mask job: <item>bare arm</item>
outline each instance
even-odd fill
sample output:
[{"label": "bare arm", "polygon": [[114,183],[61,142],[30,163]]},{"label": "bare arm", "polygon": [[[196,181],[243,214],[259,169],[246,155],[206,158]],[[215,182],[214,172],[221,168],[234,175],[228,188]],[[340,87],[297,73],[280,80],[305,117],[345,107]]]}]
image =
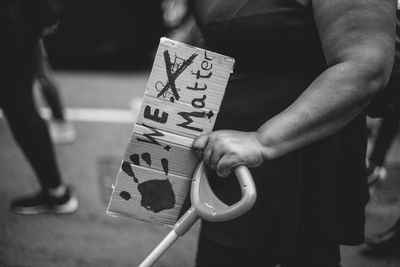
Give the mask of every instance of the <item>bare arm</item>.
[{"label": "bare arm", "polygon": [[201,151],[204,161],[222,176],[226,176],[235,165],[246,164],[251,167],[260,165],[263,161],[273,159],[327,136],[339,130],[361,112],[369,102],[373,95],[385,86],[389,78],[394,56],[395,13],[396,5],[394,0],[313,0],[312,4],[316,23],[328,65],[328,69],[319,75],[296,101],[285,110],[262,125],[256,132],[244,134],[240,132],[230,131],[217,131],[209,135],[198,138],[193,145],[194,151]]},{"label": "bare arm", "polygon": [[266,147],[265,155],[267,159],[273,158],[315,141],[333,133],[341,128],[361,112],[369,102],[372,96],[385,86],[388,80],[391,69],[394,49],[395,17],[395,1],[389,0],[380,1],[370,0],[314,0],[312,4],[324,52],[329,68],[319,76],[295,102],[283,112],[260,127],[258,131],[261,143]]}]

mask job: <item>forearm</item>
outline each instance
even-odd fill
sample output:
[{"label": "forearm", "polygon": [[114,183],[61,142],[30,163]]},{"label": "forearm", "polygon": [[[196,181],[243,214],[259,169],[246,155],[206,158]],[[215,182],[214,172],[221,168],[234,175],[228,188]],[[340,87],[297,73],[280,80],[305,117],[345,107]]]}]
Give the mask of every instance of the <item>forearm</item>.
[{"label": "forearm", "polygon": [[384,86],[387,81],[387,73],[383,72],[372,73],[365,70],[357,64],[353,62],[344,62],[331,67],[324,72],[316,79],[312,83],[296,101],[284,111],[262,125],[257,132],[258,138],[264,149],[264,158],[267,160],[273,159],[280,156],[330,135],[337,131],[358,115],[365,107],[376,92]]},{"label": "forearm", "polygon": [[250,167],[257,167],[265,161],[276,158],[334,133],[342,128],[359,114],[366,106],[374,95],[386,86],[392,66],[394,57],[395,15],[395,0],[334,0],[311,0],[314,18],[319,34],[328,69],[319,75],[296,101],[283,111],[262,125],[256,132],[248,133],[234,131],[222,130],[201,136],[194,141],[193,149],[211,168],[216,169],[219,175],[226,176],[233,167],[244,164]]}]

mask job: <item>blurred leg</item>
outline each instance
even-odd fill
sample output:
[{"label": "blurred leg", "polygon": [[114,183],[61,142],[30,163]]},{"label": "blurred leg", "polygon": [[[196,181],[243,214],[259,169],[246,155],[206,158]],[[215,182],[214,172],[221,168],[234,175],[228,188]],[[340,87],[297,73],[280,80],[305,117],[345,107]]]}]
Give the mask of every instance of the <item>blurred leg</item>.
[{"label": "blurred leg", "polygon": [[23,151],[28,160],[31,164],[38,178],[43,189],[54,188],[61,185],[61,180],[48,130],[45,122],[39,115],[34,102],[32,88],[32,68],[33,40],[30,47],[28,40],[25,47],[26,51],[8,51],[11,55],[12,62],[9,62],[9,69],[16,73],[8,73],[6,78],[9,82],[5,83],[8,88],[1,88],[4,93],[0,96],[3,98],[2,107],[9,124],[10,128],[15,139]]},{"label": "blurred leg", "polygon": [[35,60],[36,76],[39,83],[40,89],[42,90],[44,97],[50,108],[52,112],[53,118],[57,120],[65,120],[64,108],[59,94],[58,87],[52,75],[52,70],[48,61],[48,58],[45,49],[44,44],[42,39],[40,39],[37,46],[36,51]]},{"label": "blurred leg", "polygon": [[[366,253],[373,256],[386,257],[388,256],[399,255],[400,249],[400,218],[394,224],[394,225],[385,231],[371,234],[365,238],[367,246]],[[395,137],[397,133],[400,120],[400,103],[391,110],[391,112],[388,116],[384,118],[378,137],[372,156],[371,161],[374,163],[383,165],[385,160],[386,153]]]},{"label": "blurred leg", "polygon": [[[37,7],[34,2],[28,1],[24,2],[16,2],[16,7],[12,6],[6,10],[17,17],[3,15],[8,12],[0,13],[0,34],[4,37],[0,43],[0,78],[2,82],[0,90],[0,105],[8,121],[12,134],[35,172],[41,186],[42,190],[37,194],[19,199],[12,202],[11,207],[12,211],[21,214],[36,214],[44,212],[69,213],[76,211],[78,204],[77,199],[72,196],[71,189],[62,183],[53,148],[45,121],[38,115],[33,96],[33,79],[34,71],[33,67],[34,53],[41,32],[40,25],[35,24],[35,12],[32,8]],[[25,12],[19,13],[14,11],[20,8]]]},{"label": "blurred leg", "polygon": [[49,127],[51,139],[55,144],[67,144],[76,140],[76,134],[73,124],[66,119],[64,112],[65,109],[62,102],[58,89],[58,87],[53,77],[52,70],[48,61],[48,59],[42,39],[38,43],[35,53],[34,71],[41,91],[52,112],[52,118],[54,119],[49,121]]}]

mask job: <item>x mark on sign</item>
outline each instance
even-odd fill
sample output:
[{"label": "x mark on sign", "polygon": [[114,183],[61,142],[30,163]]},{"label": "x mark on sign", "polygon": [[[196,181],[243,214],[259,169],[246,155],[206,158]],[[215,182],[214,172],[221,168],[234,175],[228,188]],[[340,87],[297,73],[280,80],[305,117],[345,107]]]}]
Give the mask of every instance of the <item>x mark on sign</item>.
[{"label": "x mark on sign", "polygon": [[[164,94],[164,93],[168,91],[168,89],[171,89],[172,93],[176,100],[179,100],[180,97],[177,91],[176,87],[175,82],[178,77],[193,61],[197,56],[198,54],[195,53],[191,55],[188,59],[183,61],[183,62],[175,72],[173,72],[173,64],[170,57],[168,50],[164,50],[164,58],[166,66],[166,70],[168,81],[160,92],[158,93],[157,98]],[[170,98],[171,102],[174,102],[174,98]]]}]

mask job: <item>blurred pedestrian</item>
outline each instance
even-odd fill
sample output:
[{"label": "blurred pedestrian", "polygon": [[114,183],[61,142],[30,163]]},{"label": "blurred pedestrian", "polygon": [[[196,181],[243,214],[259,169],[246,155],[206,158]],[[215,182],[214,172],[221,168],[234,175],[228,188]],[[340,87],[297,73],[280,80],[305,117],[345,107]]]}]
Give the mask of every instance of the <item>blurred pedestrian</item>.
[{"label": "blurred pedestrian", "polygon": [[56,144],[67,144],[76,140],[76,133],[72,122],[68,121],[66,117],[64,104],[63,105],[58,86],[54,78],[47,54],[45,48],[44,40],[45,36],[43,36],[38,42],[34,58],[34,72],[36,80],[38,83],[39,90],[43,93],[44,98],[48,104],[51,110],[51,117],[48,124],[50,132],[51,140]]},{"label": "blurred pedestrian", "polygon": [[47,127],[45,122],[40,116],[36,108],[33,95],[34,59],[35,50],[44,27],[54,24],[54,13],[52,8],[58,1],[45,0],[41,1],[11,0],[0,3],[0,31],[2,38],[0,45],[0,76],[2,82],[0,92],[0,104],[15,139],[33,168],[41,186],[41,191],[33,196],[28,196],[14,201],[11,205],[12,211],[21,214],[35,214],[44,212],[65,213],[74,212],[78,206],[78,202],[70,187],[64,183],[61,177]]},{"label": "blurred pedestrian", "polygon": [[[371,155],[369,158],[369,177],[370,191],[372,195],[376,192],[375,188],[380,186],[386,177],[387,173],[385,165],[385,159],[393,141],[398,133],[400,118],[400,98],[398,96],[391,99],[394,101],[389,101],[388,105],[377,133],[377,137],[373,145]],[[386,230],[379,233],[373,233],[367,236],[366,241],[367,247],[367,251],[370,255],[383,256],[400,255],[400,217],[393,225]],[[400,95],[400,72],[395,70],[392,74],[388,89]],[[395,179],[400,179],[400,177],[395,177]]]},{"label": "blurred pedestrian", "polygon": [[[370,155],[368,159],[368,164],[369,184],[372,188],[376,183],[385,179],[387,175],[387,171],[385,166],[386,160],[387,155],[395,138],[398,133],[400,118],[400,102],[398,99],[396,103],[387,103],[388,107],[379,124],[374,141],[372,144],[372,149]],[[388,87],[395,87],[393,88],[400,92],[400,73],[393,73]]]},{"label": "blurred pedestrian", "polygon": [[369,183],[372,187],[376,182],[385,178],[387,173],[385,166],[386,156],[397,133],[400,120],[400,11],[397,10],[396,15],[397,19],[396,24],[395,53],[395,58],[392,72],[389,83],[386,88],[376,95],[367,108],[367,113],[370,118],[380,120],[378,125],[374,125],[372,140],[373,140],[371,152],[368,158],[368,163]]},{"label": "blurred pedestrian", "polygon": [[[386,157],[391,146],[399,131],[400,115],[400,12],[398,7],[397,13],[397,17],[395,45],[395,58],[392,72],[388,86],[382,92],[377,95],[368,108],[368,115],[373,118],[380,118],[381,122],[377,130],[377,135],[375,140],[372,145],[372,150],[368,159],[368,169],[371,194],[375,192],[374,188],[380,184],[386,178],[387,172],[385,165]],[[370,234],[366,237],[367,253],[378,256],[400,255],[400,217],[393,225],[383,232]],[[400,179],[400,177],[395,177],[395,179]]]},{"label": "blurred pedestrian", "polygon": [[365,158],[367,136],[365,109],[371,98],[388,83],[393,60],[395,25],[395,4],[393,0],[248,0],[197,0],[194,8],[196,19],[208,49],[236,58],[235,69],[229,81],[213,132],[199,137],[193,144],[193,149],[212,170],[208,176],[211,185],[218,197],[228,205],[240,200],[241,189],[231,172],[233,167],[244,164],[251,168],[258,194],[254,207],[247,213],[231,221],[215,223],[202,220],[196,262],[196,266],[284,266],[331,267],[340,265],[340,244],[355,245],[364,243],[365,207],[368,200],[368,191]]}]

